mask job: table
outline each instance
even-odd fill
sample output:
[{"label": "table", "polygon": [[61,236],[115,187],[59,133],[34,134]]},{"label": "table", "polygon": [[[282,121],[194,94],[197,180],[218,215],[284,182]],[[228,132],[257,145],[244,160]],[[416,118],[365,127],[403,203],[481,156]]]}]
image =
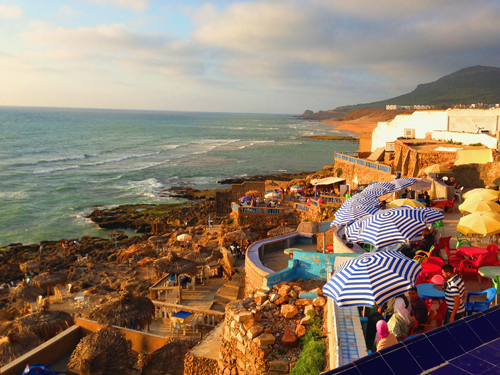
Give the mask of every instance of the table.
[{"label": "table", "polygon": [[461,247],[456,249],[457,253],[463,256],[467,256],[472,258],[476,258],[480,256],[480,255],[484,255],[488,253],[488,250],[478,247]]},{"label": "table", "polygon": [[288,248],[284,250],[285,255],[286,254],[289,254],[295,252],[303,252],[303,250],[302,249],[294,248]]},{"label": "table", "polygon": [[422,263],[421,266],[422,266],[422,270],[420,274],[423,278],[429,279],[436,275],[441,275],[441,266],[437,265],[438,264],[426,263]]},{"label": "table", "polygon": [[482,248],[486,249],[490,244],[491,243],[483,242],[472,242],[472,246],[475,247]]},{"label": "table", "polygon": [[182,324],[184,324],[190,322],[194,316],[194,313],[181,310],[171,316],[171,320],[176,321]]},{"label": "table", "polygon": [[325,252],[328,253],[333,253],[334,251],[334,245],[332,244],[330,245],[326,245]]},{"label": "table", "polygon": [[444,207],[445,203],[449,200],[445,199],[436,199],[431,201],[431,207],[436,207],[444,210]]},{"label": "table", "polygon": [[442,288],[442,285],[427,283],[429,284],[422,284],[416,285],[418,292],[419,296],[424,299],[435,299],[439,300],[445,298],[445,292],[440,289],[435,289],[436,285],[437,287]]},{"label": "table", "polygon": [[484,267],[480,267],[478,271],[481,276],[486,277],[492,279],[498,276],[500,276],[500,267],[488,266]]}]

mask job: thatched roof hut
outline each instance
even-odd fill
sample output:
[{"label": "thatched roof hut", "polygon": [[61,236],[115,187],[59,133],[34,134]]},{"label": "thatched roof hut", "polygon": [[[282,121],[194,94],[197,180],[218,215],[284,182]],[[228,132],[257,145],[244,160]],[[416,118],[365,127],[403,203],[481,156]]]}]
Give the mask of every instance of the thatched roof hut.
[{"label": "thatched roof hut", "polygon": [[67,274],[60,272],[54,272],[50,271],[45,272],[38,275],[33,278],[33,283],[41,288],[47,288],[47,298],[50,294],[50,287],[53,287],[57,285],[61,285],[65,283],[67,279]]},{"label": "thatched roof hut", "polygon": [[267,235],[270,237],[282,236],[288,234],[296,232],[298,230],[294,227],[286,226],[280,226],[278,227],[273,229],[267,232]]},{"label": "thatched roof hut", "polygon": [[181,341],[175,341],[167,344],[150,354],[145,361],[145,365],[142,370],[143,375],[184,375],[184,356],[196,345],[196,341],[188,340],[183,340]]},{"label": "thatched roof hut", "polygon": [[225,236],[226,239],[233,240],[239,240],[241,241],[246,240],[253,241],[258,239],[259,235],[255,233],[250,231],[246,231],[242,229],[240,229],[240,230],[232,232],[227,233]]},{"label": "thatched roof hut", "polygon": [[39,269],[41,265],[41,262],[35,261],[27,261],[27,262],[20,264],[20,269],[21,271],[26,273]]},{"label": "thatched roof hut", "polygon": [[131,375],[134,366],[137,360],[137,353],[132,350],[132,345],[130,340],[126,340],[123,334],[117,330],[110,328],[104,328],[86,336],[82,339],[73,352],[69,361],[67,375],[113,375],[117,374],[124,375]]},{"label": "thatched roof hut", "polygon": [[23,333],[9,332],[6,336],[0,337],[0,367],[1,367],[9,363],[33,349],[42,343],[41,339],[35,335],[31,334]]},{"label": "thatched roof hut", "polygon": [[223,258],[223,254],[219,251],[205,250],[201,250],[200,249],[187,253],[184,258],[189,260],[200,265],[208,265],[214,263]]},{"label": "thatched roof hut", "polygon": [[153,255],[154,253],[153,249],[151,244],[145,243],[137,243],[139,244],[134,244],[125,250],[123,250],[120,254],[119,253],[118,260],[122,262],[127,261],[130,257],[141,256]]},{"label": "thatched roof hut", "polygon": [[132,324],[134,328],[142,329],[148,326],[154,317],[155,313],[155,307],[153,303],[149,298],[140,296],[135,296],[131,293],[124,293],[118,297],[95,308],[89,313],[89,319],[96,320],[99,324],[106,325],[114,325],[128,328]]},{"label": "thatched roof hut", "polygon": [[30,285],[23,282],[13,289],[11,291],[10,295],[16,298],[19,298],[25,300],[36,300],[39,296],[43,294],[43,289],[40,288],[34,285]]},{"label": "thatched roof hut", "polygon": [[10,332],[18,332],[18,331],[13,321],[2,321],[4,322],[0,322],[0,337],[5,336]]},{"label": "thatched roof hut", "polygon": [[35,334],[45,340],[48,340],[73,325],[74,325],[73,317],[68,313],[61,311],[46,311],[42,310],[22,317],[14,321],[15,327],[21,332]]},{"label": "thatched roof hut", "polygon": [[197,273],[197,264],[189,260],[180,257],[176,254],[170,251],[166,256],[162,258],[157,260],[154,264],[154,268],[158,271],[163,273],[167,273],[175,275],[184,275],[195,276]]}]

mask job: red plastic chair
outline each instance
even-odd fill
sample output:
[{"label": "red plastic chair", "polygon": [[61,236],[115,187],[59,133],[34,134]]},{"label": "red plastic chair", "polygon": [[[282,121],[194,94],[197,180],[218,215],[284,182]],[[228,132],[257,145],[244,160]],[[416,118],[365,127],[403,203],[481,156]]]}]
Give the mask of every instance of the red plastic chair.
[{"label": "red plastic chair", "polygon": [[450,248],[450,242],[451,236],[447,237],[440,237],[438,243],[438,245],[439,249],[443,249]]},{"label": "red plastic chair", "polygon": [[458,249],[452,249],[448,247],[445,247],[445,251],[447,255],[448,261],[448,262],[451,266],[455,268],[459,267],[460,263],[466,259],[455,251]]},{"label": "red plastic chair", "polygon": [[439,275],[435,275],[430,279],[430,283],[440,285],[442,285],[445,280],[443,276]]},{"label": "red plastic chair", "polygon": [[453,212],[454,212],[455,208],[454,210],[455,205],[454,207],[454,202],[456,198],[455,196],[450,202],[449,200],[444,203],[444,210],[446,211],[447,208],[452,208]]},{"label": "red plastic chair", "polygon": [[444,260],[439,257],[432,256],[428,258],[427,259],[427,263],[435,264],[440,266],[441,267],[445,265],[445,264]]},{"label": "red plastic chair", "polygon": [[484,255],[479,256],[477,260],[472,260],[466,259],[461,262],[459,266],[459,272],[463,277],[472,275],[480,277],[480,284],[482,284],[482,278],[478,272],[479,268],[489,266],[495,266],[498,261],[498,255],[494,253],[489,253]]},{"label": "red plastic chair", "polygon": [[495,244],[491,244],[489,245],[488,245],[486,249],[487,249],[489,253],[491,253],[496,254],[498,260],[500,260],[499,251],[499,249],[497,245]]},{"label": "red plastic chair", "polygon": [[441,327],[446,316],[448,309],[447,305],[445,301],[442,301],[438,308],[434,317],[434,319],[436,323],[436,328],[439,327]]}]

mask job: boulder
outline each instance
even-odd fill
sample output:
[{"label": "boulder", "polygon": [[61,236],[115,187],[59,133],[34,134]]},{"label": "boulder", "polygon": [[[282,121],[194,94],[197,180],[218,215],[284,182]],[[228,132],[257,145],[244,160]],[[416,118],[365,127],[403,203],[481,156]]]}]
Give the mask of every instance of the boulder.
[{"label": "boulder", "polygon": [[296,334],[299,338],[304,336],[307,330],[305,326],[301,324],[298,324],[295,332]]},{"label": "boulder", "polygon": [[295,301],[295,305],[298,306],[303,306],[312,305],[312,301],[308,299],[299,299]]},{"label": "boulder", "polygon": [[259,305],[260,305],[265,302],[268,298],[268,296],[266,295],[258,295],[254,297],[254,299],[258,306]]},{"label": "boulder", "polygon": [[281,340],[281,344],[286,347],[290,348],[294,348],[297,346],[298,342],[298,338],[291,330],[287,329],[284,334]]},{"label": "boulder", "polygon": [[292,318],[298,314],[298,309],[293,305],[287,304],[281,306],[281,312],[282,316],[288,319]]},{"label": "boulder", "polygon": [[293,299],[297,299],[298,297],[298,293],[293,290],[289,292],[288,296]]},{"label": "boulder", "polygon": [[253,339],[253,342],[259,347],[264,347],[269,345],[273,345],[275,342],[275,338],[272,334],[268,333],[264,333]]},{"label": "boulder", "polygon": [[286,295],[290,292],[291,288],[289,285],[284,285],[278,290],[278,294],[282,295],[280,296],[284,296]]},{"label": "boulder", "polygon": [[322,307],[325,306],[326,302],[325,298],[320,296],[313,300],[313,305],[318,307]]},{"label": "boulder", "polygon": [[302,318],[299,325],[307,325],[311,324],[311,316],[307,315],[303,318]]},{"label": "boulder", "polygon": [[304,313],[307,317],[309,314],[309,312],[312,312],[312,315],[315,316],[316,314],[316,312],[313,306],[311,305],[307,305],[309,306],[305,306],[304,311]]}]

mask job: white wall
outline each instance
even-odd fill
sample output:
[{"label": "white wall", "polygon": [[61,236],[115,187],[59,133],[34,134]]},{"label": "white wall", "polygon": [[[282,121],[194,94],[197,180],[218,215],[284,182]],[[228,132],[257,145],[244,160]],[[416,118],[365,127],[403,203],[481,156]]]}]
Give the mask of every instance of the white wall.
[{"label": "white wall", "polygon": [[452,110],[448,110],[449,122],[448,120],[449,126],[448,130],[452,131],[471,132],[475,132],[477,128],[476,125],[490,131],[494,135],[498,129],[499,118],[500,114],[500,109],[454,109]]},{"label": "white wall", "polygon": [[410,115],[399,115],[389,122],[379,122],[372,134],[372,151],[379,147],[385,147],[386,142],[393,142],[399,137],[404,137],[404,129],[415,129],[415,138],[425,139],[426,133],[431,133],[435,130],[447,130],[447,126],[448,116],[446,111],[417,111]]},{"label": "white wall", "polygon": [[455,142],[460,142],[464,145],[467,145],[477,143],[481,143],[487,147],[493,149],[497,149],[498,144],[498,140],[496,138],[486,134],[480,134],[460,132],[441,131],[437,131],[432,133],[432,139],[444,141],[451,140]]}]

